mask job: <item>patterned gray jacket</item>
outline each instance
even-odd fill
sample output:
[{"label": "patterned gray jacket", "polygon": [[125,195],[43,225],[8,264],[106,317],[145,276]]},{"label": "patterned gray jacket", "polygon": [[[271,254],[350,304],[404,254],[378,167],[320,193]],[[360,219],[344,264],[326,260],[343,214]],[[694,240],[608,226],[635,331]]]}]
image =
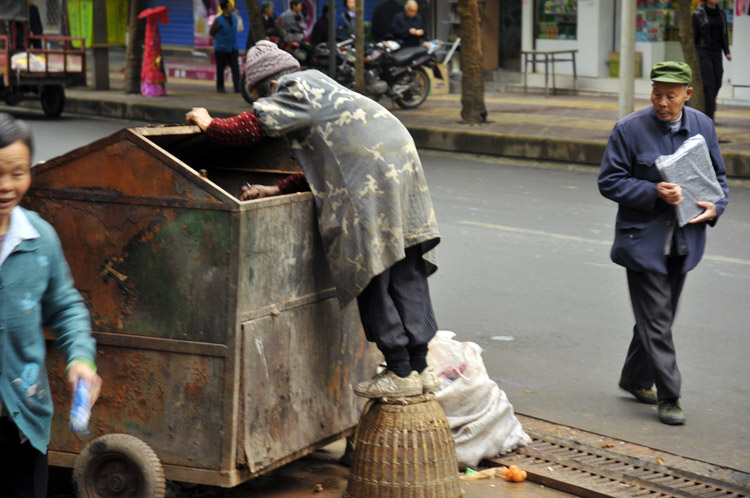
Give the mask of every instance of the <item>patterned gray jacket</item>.
[{"label": "patterned gray jacket", "polygon": [[367,286],[371,279],[405,257],[405,249],[420,243],[429,275],[437,269],[434,249],[440,237],[426,180],[415,145],[408,131],[390,112],[372,100],[340,85],[319,71],[309,70],[281,76],[273,94],[254,103],[254,111],[269,136],[285,136],[303,171],[313,194],[319,227],[341,306],[345,306]]}]

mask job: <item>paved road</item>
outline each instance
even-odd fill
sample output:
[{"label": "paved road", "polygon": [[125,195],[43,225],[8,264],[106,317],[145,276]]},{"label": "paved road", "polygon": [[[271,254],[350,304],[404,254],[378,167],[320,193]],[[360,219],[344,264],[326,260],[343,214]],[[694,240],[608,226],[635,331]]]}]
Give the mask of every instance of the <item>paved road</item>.
[{"label": "paved road", "polygon": [[[655,408],[635,403],[615,386],[631,333],[632,321],[624,270],[611,263],[608,256],[616,206],[598,195],[592,169],[529,167],[531,163],[424,152],[423,159],[443,238],[440,248],[441,269],[430,281],[441,328],[457,332],[461,340],[473,340],[482,346],[488,371],[509,396],[518,412],[750,472],[750,430],[746,424],[750,406],[750,363],[746,359],[749,348],[750,292],[750,184],[732,184],[730,206],[716,228],[710,229],[706,259],[688,277],[675,330],[678,358],[684,378],[683,401],[689,423],[682,427],[668,427],[657,422]],[[45,121],[39,113],[21,113],[36,133],[37,149],[35,160],[45,160],[135,123],[65,116],[60,121]]]},{"label": "paved road", "polygon": [[695,458],[750,471],[748,413],[750,409],[750,364],[747,360],[750,316],[750,188],[730,186],[731,203],[716,228],[710,229],[706,259],[688,276],[674,333],[683,379],[683,404],[689,420],[684,427],[669,427],[657,422],[655,408],[636,403],[616,387],[631,333],[632,319],[624,270],[609,261],[616,205],[598,195],[595,172],[531,168],[527,164],[512,166],[505,160],[479,161],[469,158],[422,153],[443,237],[439,255],[441,270],[433,277],[431,287],[441,328],[457,332],[461,338],[477,342],[484,350],[484,360],[492,377],[499,382],[519,412]]}]

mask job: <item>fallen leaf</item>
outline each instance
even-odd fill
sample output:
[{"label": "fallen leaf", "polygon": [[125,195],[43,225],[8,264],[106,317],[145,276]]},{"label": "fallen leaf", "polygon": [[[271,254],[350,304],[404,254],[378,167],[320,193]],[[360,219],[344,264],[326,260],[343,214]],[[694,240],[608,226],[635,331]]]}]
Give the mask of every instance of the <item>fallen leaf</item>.
[{"label": "fallen leaf", "polygon": [[314,488],[314,491],[317,493],[322,492],[324,489],[325,488],[321,485],[323,484],[316,484]]},{"label": "fallen leaf", "polygon": [[656,462],[662,465],[665,465],[665,461],[662,458],[658,457],[656,458]]},{"label": "fallen leaf", "polygon": [[614,444],[610,443],[605,443],[600,447],[605,448],[610,448],[614,447]]},{"label": "fallen leaf", "polygon": [[524,393],[534,393],[535,391],[527,389],[523,390]]}]

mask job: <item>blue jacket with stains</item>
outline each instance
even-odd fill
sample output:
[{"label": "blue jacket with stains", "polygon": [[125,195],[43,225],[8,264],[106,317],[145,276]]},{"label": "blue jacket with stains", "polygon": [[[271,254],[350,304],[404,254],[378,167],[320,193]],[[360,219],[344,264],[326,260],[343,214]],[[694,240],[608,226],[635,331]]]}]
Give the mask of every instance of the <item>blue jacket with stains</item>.
[{"label": "blue jacket with stains", "polygon": [[95,341],[91,335],[90,316],[81,296],[73,286],[73,281],[58,238],[53,228],[33,212],[17,207],[11,213],[10,225],[3,244],[7,258],[0,264],[0,397],[5,408],[22,433],[36,449],[45,453],[49,442],[53,408],[45,362],[46,350],[42,327],[47,327],[55,334],[57,346],[69,362],[76,359],[93,362],[95,354]]}]

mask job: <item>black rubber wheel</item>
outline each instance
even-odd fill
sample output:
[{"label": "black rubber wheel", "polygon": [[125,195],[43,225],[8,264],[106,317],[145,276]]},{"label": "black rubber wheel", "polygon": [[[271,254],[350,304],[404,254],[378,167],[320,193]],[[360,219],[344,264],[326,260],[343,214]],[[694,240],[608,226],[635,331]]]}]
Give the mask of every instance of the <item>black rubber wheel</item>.
[{"label": "black rubber wheel", "polygon": [[240,84],[241,93],[244,100],[250,104],[253,104],[254,100],[254,99],[249,89],[246,88],[246,78],[244,74],[242,74]]},{"label": "black rubber wheel", "polygon": [[59,117],[63,110],[65,105],[65,93],[62,85],[45,85],[42,90],[40,97],[42,108],[46,116],[51,117]]},{"label": "black rubber wheel", "polygon": [[165,475],[161,464],[155,453],[146,443],[135,437],[125,434],[108,434],[94,440],[86,446],[76,460],[73,472],[73,476],[77,489],[77,497],[82,498],[113,498],[117,497],[140,498],[163,498],[165,494]]},{"label": "black rubber wheel", "polygon": [[412,76],[408,82],[411,89],[404,93],[402,97],[395,99],[395,101],[401,108],[408,109],[415,108],[421,105],[426,99],[429,94],[430,88],[430,80],[425,70],[421,67],[418,67],[412,70]]}]

